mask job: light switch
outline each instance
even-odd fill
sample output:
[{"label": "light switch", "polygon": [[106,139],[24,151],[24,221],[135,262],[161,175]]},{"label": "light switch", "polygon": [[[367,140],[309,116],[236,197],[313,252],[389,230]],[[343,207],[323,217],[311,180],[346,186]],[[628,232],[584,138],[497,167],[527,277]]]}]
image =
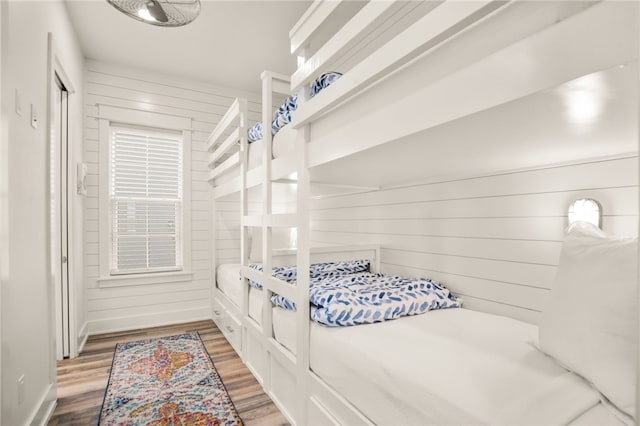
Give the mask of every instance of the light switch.
[{"label": "light switch", "polygon": [[18,89],[16,87],[15,92],[15,111],[18,116],[22,116],[22,108],[21,104],[20,93]]},{"label": "light switch", "polygon": [[37,127],[38,123],[38,119],[36,109],[34,105],[35,104],[31,104],[31,125],[35,130]]}]

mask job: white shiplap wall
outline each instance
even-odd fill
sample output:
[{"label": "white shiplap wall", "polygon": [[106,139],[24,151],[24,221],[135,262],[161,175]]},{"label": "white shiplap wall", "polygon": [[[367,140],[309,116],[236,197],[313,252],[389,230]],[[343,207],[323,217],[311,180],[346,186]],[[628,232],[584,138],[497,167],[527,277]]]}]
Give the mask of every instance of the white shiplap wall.
[{"label": "white shiplap wall", "polygon": [[[206,139],[236,96],[247,96],[252,116],[259,116],[260,106],[258,96],[232,89],[223,88],[113,65],[89,61],[85,70],[85,102],[84,157],[88,167],[88,193],[85,204],[85,235],[84,242],[88,329],[89,334],[210,318],[211,265],[212,261],[211,216],[212,201],[210,188],[207,182],[208,159]],[[102,172],[99,167],[99,138],[97,114],[99,104],[167,114],[190,118],[192,122],[191,196],[192,262],[193,281],[122,287],[100,288],[97,280],[100,268],[98,208],[98,174]]]},{"label": "white shiplap wall", "polygon": [[312,240],[323,243],[381,243],[382,273],[430,277],[441,282],[464,298],[465,307],[505,315],[535,323],[545,303],[557,267],[563,231],[567,224],[566,212],[571,200],[582,197],[596,198],[603,205],[603,230],[612,235],[638,235],[638,179],[637,157],[618,158],[568,165],[400,187],[356,194],[319,199],[312,202]]}]

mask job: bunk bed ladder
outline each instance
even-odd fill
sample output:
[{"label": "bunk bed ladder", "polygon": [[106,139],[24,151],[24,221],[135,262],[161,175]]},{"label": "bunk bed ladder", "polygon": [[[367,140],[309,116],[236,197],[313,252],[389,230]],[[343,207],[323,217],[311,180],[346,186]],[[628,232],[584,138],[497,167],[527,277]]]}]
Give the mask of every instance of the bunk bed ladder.
[{"label": "bunk bed ladder", "polygon": [[[261,214],[249,214],[247,195],[248,186],[246,162],[246,145],[241,155],[242,161],[242,218],[241,222],[243,245],[243,323],[251,332],[259,333],[266,350],[265,371],[260,374],[263,388],[290,421],[300,424],[305,421],[304,412],[287,412],[287,407],[278,400],[278,395],[274,392],[277,378],[273,377],[272,366],[274,362],[283,365],[295,364],[297,383],[301,381],[297,371],[308,368],[308,343],[301,353],[307,353],[307,357],[294,356],[275,340],[273,332],[273,312],[271,298],[274,292],[295,302],[300,307],[297,316],[304,315],[305,321],[298,321],[306,330],[308,340],[309,315],[308,274],[298,274],[298,282],[296,288],[272,275],[274,263],[272,239],[274,227],[298,228],[299,236],[297,241],[303,241],[304,254],[298,253],[298,270],[309,270],[308,233],[308,214],[305,214],[307,207],[302,207],[299,199],[298,204],[298,214],[273,213],[272,140],[271,127],[272,117],[273,93],[289,94],[289,77],[266,71],[262,74],[262,112],[263,132],[262,171],[260,179],[262,185],[261,194],[262,209]],[[247,234],[250,226],[260,228],[262,235],[262,272],[248,267]],[[261,323],[259,327],[250,319],[248,311],[248,280],[257,281],[262,287],[262,310]],[[302,161],[296,169],[302,176],[307,176],[306,161]],[[301,199],[305,199],[308,192],[308,178],[306,183],[298,186],[304,193]],[[306,396],[305,388],[296,388],[296,395]],[[300,399],[300,403],[306,407],[306,400]],[[306,226],[300,226],[304,219]]]}]

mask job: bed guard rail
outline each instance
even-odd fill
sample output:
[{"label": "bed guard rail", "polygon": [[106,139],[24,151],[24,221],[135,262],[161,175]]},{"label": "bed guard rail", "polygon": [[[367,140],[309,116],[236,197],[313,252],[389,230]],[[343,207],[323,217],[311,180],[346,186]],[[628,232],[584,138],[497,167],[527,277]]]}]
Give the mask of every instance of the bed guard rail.
[{"label": "bed guard rail", "polygon": [[[480,0],[472,2],[463,2],[451,1],[427,3],[421,11],[424,15],[407,28],[402,30],[391,39],[351,67],[340,79],[334,83],[332,89],[318,95],[297,112],[296,119],[291,125],[295,128],[302,127],[377,81],[382,79],[489,15],[505,5],[506,1]],[[302,60],[299,69],[293,74],[291,86],[293,90],[298,89],[311,81],[319,72],[327,70],[327,66],[338,56],[354,49],[354,44],[362,42],[363,37],[380,26],[380,22],[391,19],[401,6],[407,8],[416,2],[384,2],[371,1],[357,13],[331,38],[318,49],[310,58]]]},{"label": "bed guard rail", "polygon": [[[248,110],[246,98],[236,98],[230,107],[207,139],[208,148],[210,152],[208,165],[210,169],[208,180],[212,181],[221,174],[240,163],[241,159],[241,153],[246,152],[247,148]],[[236,147],[239,142],[241,148],[221,163],[217,165],[216,164],[222,157]]]}]

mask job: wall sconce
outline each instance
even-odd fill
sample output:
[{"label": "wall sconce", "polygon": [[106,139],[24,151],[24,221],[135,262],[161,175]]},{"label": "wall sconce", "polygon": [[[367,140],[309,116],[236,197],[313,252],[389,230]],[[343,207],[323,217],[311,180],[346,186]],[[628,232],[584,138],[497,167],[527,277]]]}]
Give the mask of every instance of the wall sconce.
[{"label": "wall sconce", "polygon": [[602,229],[602,210],[600,204],[594,199],[583,198],[575,200],[569,207],[568,216],[569,225],[575,222],[580,221],[590,223],[601,229]]}]

